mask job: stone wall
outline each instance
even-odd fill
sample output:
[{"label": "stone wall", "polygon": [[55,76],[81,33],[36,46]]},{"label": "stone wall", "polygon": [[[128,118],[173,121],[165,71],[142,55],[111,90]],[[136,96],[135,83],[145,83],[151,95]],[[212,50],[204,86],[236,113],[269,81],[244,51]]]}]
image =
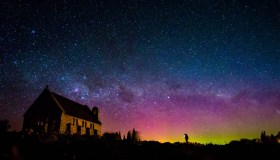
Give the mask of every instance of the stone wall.
[{"label": "stone wall", "polygon": [[[99,124],[88,121],[75,117],[62,113],[61,118],[60,130],[59,133],[62,134],[66,134],[67,127],[67,123],[71,124],[70,125],[70,134],[77,134],[77,126],[81,126],[81,135],[87,134],[86,133],[86,128],[89,128],[89,133],[90,135],[94,135],[94,129],[97,130],[97,135],[101,136],[101,125]],[[94,127],[95,128],[91,128],[91,123]],[[78,123],[78,124],[76,123],[77,121]],[[84,126],[83,124],[84,122]]]}]

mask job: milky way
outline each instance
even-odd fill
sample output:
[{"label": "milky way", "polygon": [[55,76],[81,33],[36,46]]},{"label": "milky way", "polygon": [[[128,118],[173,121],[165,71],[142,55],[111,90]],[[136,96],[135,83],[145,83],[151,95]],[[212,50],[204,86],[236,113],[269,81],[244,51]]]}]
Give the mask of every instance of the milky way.
[{"label": "milky way", "polygon": [[270,134],[276,134],[280,129],[280,1],[245,1],[231,0],[209,1],[205,0],[185,1],[142,1],[138,0],[126,1],[104,1],[90,0],[85,2],[77,1],[58,1],[30,2],[3,0],[0,6],[0,75],[0,117],[9,119],[14,129],[21,129],[23,114],[41,92],[47,84],[52,91],[90,107],[99,106],[101,113],[102,131],[119,131],[123,134],[134,128],[139,131],[142,139],[173,142],[184,141],[184,134],[188,133],[190,141],[204,143],[227,143],[234,139],[259,137],[262,130]]}]

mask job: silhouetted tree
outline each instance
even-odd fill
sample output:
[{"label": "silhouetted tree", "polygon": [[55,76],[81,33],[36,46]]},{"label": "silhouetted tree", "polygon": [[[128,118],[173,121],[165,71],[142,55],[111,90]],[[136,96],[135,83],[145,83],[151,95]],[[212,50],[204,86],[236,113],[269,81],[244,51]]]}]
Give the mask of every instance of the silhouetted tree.
[{"label": "silhouetted tree", "polygon": [[277,136],[274,136],[272,133],[270,136],[269,142],[272,143],[276,143],[277,141]]},{"label": "silhouetted tree", "polygon": [[279,143],[280,141],[280,132],[278,132],[276,136],[276,143]]},{"label": "silhouetted tree", "polygon": [[140,139],[139,132],[134,129],[136,128],[133,128],[132,133],[132,140],[131,138],[132,142],[136,142],[140,141]]},{"label": "silhouetted tree", "polygon": [[9,121],[6,119],[2,120],[0,120],[0,134],[4,134],[3,133],[7,132],[10,127]]},{"label": "silhouetted tree", "polygon": [[131,133],[128,131],[126,140],[129,141],[131,141]]},{"label": "silhouetted tree", "polygon": [[280,138],[280,131],[279,131],[276,136],[278,138]]},{"label": "silhouetted tree", "polygon": [[123,140],[126,140],[126,138],[124,134],[123,136]]},{"label": "silhouetted tree", "polygon": [[121,140],[121,132],[119,130],[118,135],[118,139]]},{"label": "silhouetted tree", "polygon": [[261,142],[264,143],[268,143],[268,139],[265,131],[262,131],[261,134]]},{"label": "silhouetted tree", "polygon": [[132,136],[132,140],[133,142],[137,141],[136,136],[136,132],[134,128],[133,127]]}]

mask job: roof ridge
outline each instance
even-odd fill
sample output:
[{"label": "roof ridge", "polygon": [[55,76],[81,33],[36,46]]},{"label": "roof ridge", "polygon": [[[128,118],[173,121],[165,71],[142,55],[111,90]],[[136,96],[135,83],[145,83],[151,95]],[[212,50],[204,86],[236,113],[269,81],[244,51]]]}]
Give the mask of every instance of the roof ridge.
[{"label": "roof ridge", "polygon": [[51,92],[47,87],[46,89],[51,96],[55,102],[64,113],[65,111],[59,102],[55,97],[53,94],[53,92]]},{"label": "roof ridge", "polygon": [[49,92],[51,97],[59,107],[60,108],[61,108],[64,114],[68,114],[68,115],[86,120],[96,123],[97,123],[101,124],[100,120],[93,113],[91,109],[86,105],[73,100],[63,96],[51,91],[48,89],[45,90],[48,92]]},{"label": "roof ridge", "polygon": [[52,96],[56,97],[54,96],[59,96],[69,101],[71,101],[71,102],[79,105],[85,107],[89,109],[90,108],[86,105],[84,105],[80,103],[75,101],[63,96],[53,92],[50,93],[55,94]]}]

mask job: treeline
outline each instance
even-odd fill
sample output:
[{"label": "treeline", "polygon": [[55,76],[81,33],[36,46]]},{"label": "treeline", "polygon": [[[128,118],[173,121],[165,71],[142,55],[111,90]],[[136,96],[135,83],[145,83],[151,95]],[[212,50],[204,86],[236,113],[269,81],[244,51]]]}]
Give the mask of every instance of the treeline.
[{"label": "treeline", "polygon": [[236,140],[231,141],[229,144],[237,144],[235,143],[244,144],[280,144],[280,133],[279,131],[276,135],[270,134],[271,135],[267,135],[265,131],[262,131],[260,135],[260,137],[252,139],[249,139],[243,138],[238,141]]},{"label": "treeline", "polygon": [[280,130],[276,135],[270,134],[272,135],[267,135],[265,131],[262,131],[261,134],[260,138],[260,142],[266,144],[276,143],[280,143]]},{"label": "treeline", "polygon": [[131,142],[140,142],[140,136],[139,131],[137,131],[133,128],[132,130],[128,131],[126,135],[124,134],[122,139],[122,136],[120,131],[118,132],[109,133],[111,132],[105,132],[101,138],[109,140],[121,140]]}]

